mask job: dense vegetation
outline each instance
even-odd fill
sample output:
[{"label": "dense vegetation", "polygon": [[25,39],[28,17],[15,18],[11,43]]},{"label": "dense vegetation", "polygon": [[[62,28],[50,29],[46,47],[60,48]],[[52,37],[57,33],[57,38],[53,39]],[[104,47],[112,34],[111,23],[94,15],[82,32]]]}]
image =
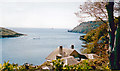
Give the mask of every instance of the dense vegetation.
[{"label": "dense vegetation", "polygon": [[[86,48],[85,49],[81,49],[81,52],[84,53],[90,54],[91,53],[98,54],[96,55],[100,56],[100,60],[101,59],[104,61],[99,60],[98,62],[100,63],[104,63],[104,65],[100,66],[99,65],[99,64],[95,66],[98,66],[102,68],[102,66],[106,65],[105,66],[105,67],[108,66],[109,62],[108,55],[108,48],[109,48],[108,44],[109,46],[108,41],[109,41],[107,36],[108,34],[108,30],[107,32],[108,26],[107,24],[102,24],[101,26],[87,33],[84,37],[85,38],[80,38],[86,41],[86,44],[82,46]],[[96,61],[96,59],[95,59],[91,61]]]},{"label": "dense vegetation", "polygon": [[[97,69],[100,70],[98,69],[102,70],[109,69],[108,66],[103,65],[106,63],[104,63],[103,59],[99,59],[99,61],[98,60],[92,61],[94,60],[84,60],[79,63],[76,65],[64,65],[63,61],[62,63],[63,60],[57,59],[59,60],[54,60],[52,61],[53,65],[51,70],[56,71],[75,71],[73,70],[80,71],[93,70]],[[10,64],[9,61],[8,62],[4,62],[2,66],[0,63],[0,70],[5,71],[36,71],[40,70],[45,71],[50,71],[47,69],[43,70],[42,67],[42,65],[36,66],[31,65],[33,64],[28,64],[26,63],[23,65],[18,66],[18,64]],[[48,64],[47,62],[47,66],[50,66],[49,62]],[[99,62],[103,61],[102,63]]]},{"label": "dense vegetation", "polygon": [[[110,67],[111,69],[115,69],[120,70],[120,52],[119,54],[120,48],[120,17],[119,17],[120,15],[118,14],[120,10],[120,3],[118,0],[117,2],[114,0],[109,1],[101,0],[101,2],[93,2],[90,0],[89,1],[84,3],[84,5],[80,5],[80,11],[79,11],[75,13],[77,17],[79,17],[81,20],[82,21],[85,19],[91,18],[91,17],[95,18],[95,19],[103,22],[108,24],[109,28],[108,27],[109,34],[108,32],[109,36],[108,36],[109,38],[109,51],[108,49],[109,53]],[[119,20],[117,24],[115,21],[114,21],[116,17],[118,17],[117,19]],[[107,20],[109,22],[107,22],[103,20]],[[83,14],[87,14],[86,16]]]},{"label": "dense vegetation", "polygon": [[[104,23],[102,25],[95,29],[89,32],[84,36],[80,37],[80,39],[87,41],[85,42],[86,44],[81,46],[85,47],[85,48],[80,50],[82,51],[80,52],[89,54],[92,53],[96,54],[101,57],[99,58],[103,60],[103,61],[99,60],[100,63],[103,63],[104,62],[104,65],[100,66],[101,67],[105,65],[105,68],[107,65],[110,69],[109,56],[109,52],[110,54],[109,49],[109,42],[108,31],[109,33],[108,28],[108,24]],[[118,19],[116,17],[114,21],[116,23],[118,23]],[[95,59],[91,61],[96,61],[96,59]]]},{"label": "dense vegetation", "polygon": [[[96,48],[97,49],[100,51],[100,48],[104,49],[108,49],[108,36],[107,38],[108,33],[107,28],[107,24],[102,24],[101,26],[87,33],[84,37],[85,38],[80,38],[86,41],[88,43],[84,46],[88,49],[86,49],[83,51],[81,52],[84,53],[94,53],[99,54],[95,52],[97,52]],[[101,51],[102,51],[102,50],[101,49]]]}]

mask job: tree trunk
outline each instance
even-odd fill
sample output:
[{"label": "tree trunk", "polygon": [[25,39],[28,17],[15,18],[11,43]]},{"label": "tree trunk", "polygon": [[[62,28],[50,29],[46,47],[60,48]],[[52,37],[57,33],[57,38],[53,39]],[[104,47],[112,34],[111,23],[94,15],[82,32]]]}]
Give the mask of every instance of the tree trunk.
[{"label": "tree trunk", "polygon": [[119,18],[118,27],[117,28],[115,41],[114,54],[115,59],[114,57],[114,62],[115,68],[113,69],[119,69],[120,71],[120,16]]},{"label": "tree trunk", "polygon": [[[110,40],[109,38],[110,44],[111,45],[109,45],[111,49],[110,59],[109,57],[110,61],[111,69],[115,69],[119,70],[120,68],[120,51],[119,53],[120,49],[120,21],[119,22],[117,27],[116,27],[114,21],[114,15],[113,17],[114,12],[113,14],[114,8],[113,10],[114,7],[114,0],[113,1],[113,2],[109,2],[106,6],[108,14],[108,19],[110,28],[109,29],[109,34]],[[115,30],[116,31],[116,33],[115,35]],[[116,28],[117,28],[117,31],[116,30]],[[118,19],[120,20],[120,18]]]},{"label": "tree trunk", "polygon": [[114,12],[113,5],[114,7],[114,2],[109,2],[106,6],[108,14],[108,19],[110,28],[109,29],[110,42],[111,51],[112,50],[113,50],[114,45],[115,33],[115,26],[114,21],[113,10]]},{"label": "tree trunk", "polygon": [[115,61],[114,57],[115,59],[114,51],[113,47],[114,48],[115,32],[115,28],[114,19],[113,13],[114,9],[113,10],[114,5],[114,0],[113,1],[113,2],[108,2],[108,5],[107,3],[106,8],[108,13],[108,17],[109,27],[110,27],[109,30],[109,39],[110,43],[109,46],[111,50],[110,49],[110,53],[111,53],[109,58],[110,60],[111,69],[115,69],[115,62],[113,61]]}]

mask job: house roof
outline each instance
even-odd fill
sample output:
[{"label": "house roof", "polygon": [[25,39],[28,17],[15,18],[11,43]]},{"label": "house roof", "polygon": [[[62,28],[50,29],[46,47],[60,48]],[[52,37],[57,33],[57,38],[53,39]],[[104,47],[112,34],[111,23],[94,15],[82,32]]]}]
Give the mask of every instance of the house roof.
[{"label": "house roof", "polygon": [[67,64],[72,65],[79,63],[78,62],[73,56],[70,56],[62,58],[65,65],[69,65]]},{"label": "house roof", "polygon": [[92,59],[99,58],[99,56],[95,54],[84,54],[88,59]]},{"label": "house roof", "polygon": [[[56,48],[53,52],[48,55],[49,56],[45,58],[48,60],[55,60],[56,59],[56,55],[59,55],[59,48],[60,47]],[[62,48],[62,53],[63,55],[61,56],[70,56],[70,55],[73,51],[77,51],[74,49],[66,48]]]}]

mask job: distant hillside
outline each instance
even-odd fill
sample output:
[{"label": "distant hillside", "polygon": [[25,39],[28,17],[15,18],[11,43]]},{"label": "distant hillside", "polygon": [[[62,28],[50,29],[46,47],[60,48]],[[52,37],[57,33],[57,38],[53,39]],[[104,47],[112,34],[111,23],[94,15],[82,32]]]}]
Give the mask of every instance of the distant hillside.
[{"label": "distant hillside", "polygon": [[81,23],[77,26],[71,30],[68,30],[68,32],[83,33],[86,33],[94,29],[95,29],[100,26],[103,22],[99,21],[90,21],[86,22],[83,22]]},{"label": "distant hillside", "polygon": [[18,33],[9,29],[8,29],[1,27],[0,28],[0,38],[13,37],[17,37],[23,35],[25,34]]}]

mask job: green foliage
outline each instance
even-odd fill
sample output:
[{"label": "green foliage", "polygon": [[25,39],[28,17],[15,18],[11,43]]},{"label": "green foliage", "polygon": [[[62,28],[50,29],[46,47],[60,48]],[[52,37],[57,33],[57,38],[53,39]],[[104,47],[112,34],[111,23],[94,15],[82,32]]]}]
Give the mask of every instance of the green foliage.
[{"label": "green foliage", "polygon": [[67,31],[69,32],[82,33],[86,33],[92,30],[97,28],[98,27],[102,24],[102,21],[90,21],[86,22],[83,22],[81,23],[77,26],[71,30]]},{"label": "green foliage", "polygon": [[86,40],[88,42],[92,42],[97,40],[97,42],[100,38],[101,37],[107,34],[107,26],[108,28],[107,24],[102,24],[102,25],[95,29],[89,32],[85,35],[84,40]]},{"label": "green foliage", "polygon": [[53,65],[53,67],[54,67],[56,71],[62,71],[64,66],[62,65],[64,65],[63,60],[57,59],[59,60],[54,60],[52,61]]},{"label": "green foliage", "polygon": [[[109,69],[107,62],[108,64],[108,60],[104,59],[106,58],[101,58],[99,59],[86,60],[89,66],[90,66],[94,69],[98,70],[102,70]],[[82,61],[81,63],[82,65],[84,61]],[[105,60],[106,60],[106,61],[105,62]]]},{"label": "green foliage", "polygon": [[[107,34],[108,36],[108,30],[107,32],[108,25],[106,24],[102,24],[102,25],[95,29],[89,32],[85,35],[83,39],[88,43],[85,45],[86,47],[87,48],[80,52],[85,53],[94,53],[98,55],[99,55],[103,56],[101,54],[105,53],[106,51],[104,51],[108,49],[108,45],[107,47],[108,43],[108,39]],[[107,54],[103,54],[105,55]]]},{"label": "green foliage", "polygon": [[[79,70],[77,71],[81,70],[85,70],[84,69],[88,70],[92,70],[92,68],[93,67],[89,66],[88,60],[84,60],[81,64],[79,63],[76,65],[65,65],[63,61],[64,60],[57,59],[59,60],[54,60],[52,61],[53,65],[53,69],[51,70],[60,71],[68,71]],[[41,66],[39,67],[35,66],[37,67],[32,67],[32,65],[30,65],[27,63],[26,63],[23,65],[18,66],[18,64],[10,64],[9,61],[8,62],[4,62],[3,65],[0,66],[1,70],[4,71],[32,71],[41,70],[40,68]],[[43,69],[42,71],[44,71]],[[46,70],[45,69],[45,71],[46,71]]]},{"label": "green foliage", "polygon": [[70,71],[79,70],[77,71],[82,70],[91,70],[94,69],[90,66],[89,65],[87,60],[83,60],[85,61],[81,64],[79,63],[76,65],[66,65],[62,62],[64,61],[59,59],[58,60],[54,60],[52,61],[54,68],[55,71]]},{"label": "green foliage", "polygon": [[2,64],[0,64],[0,71],[2,68]]},{"label": "green foliage", "polygon": [[15,63],[11,64],[9,62],[8,60],[8,62],[4,62],[2,66],[2,64],[0,64],[0,70],[5,71],[33,71],[38,70],[38,67],[34,66],[31,64],[26,63],[26,64],[18,66],[18,64],[13,64]]},{"label": "green foliage", "polygon": [[8,60],[8,62],[4,62],[2,66],[1,67],[2,70],[5,71],[13,71],[14,69],[18,69],[17,65],[18,66],[17,64],[10,64]]},{"label": "green foliage", "polygon": [[109,40],[107,36],[108,34],[107,28],[108,30],[108,25],[106,24],[102,24],[102,25],[95,29],[89,32],[85,35],[83,39],[87,42],[85,46],[85,49],[84,49],[80,52],[90,54],[91,53],[98,54],[96,55],[100,56],[100,58],[92,60],[89,60],[88,65],[89,63],[91,67],[92,66],[96,68],[97,69],[104,69],[102,70],[107,69],[109,69],[108,65],[109,63],[108,55],[107,51],[109,46],[108,42]]}]

